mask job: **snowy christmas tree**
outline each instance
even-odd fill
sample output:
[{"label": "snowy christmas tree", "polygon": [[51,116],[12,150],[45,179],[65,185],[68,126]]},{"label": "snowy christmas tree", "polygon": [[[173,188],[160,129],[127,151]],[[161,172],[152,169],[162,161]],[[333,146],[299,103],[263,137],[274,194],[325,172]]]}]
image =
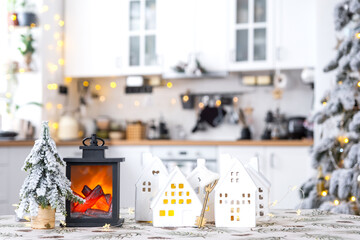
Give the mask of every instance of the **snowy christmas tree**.
[{"label": "snowy christmas tree", "polygon": [[49,206],[54,209],[57,209],[65,215],[65,203],[64,198],[74,202],[82,201],[80,198],[74,195],[70,187],[71,183],[60,169],[66,165],[57,152],[55,142],[51,138],[49,132],[48,122],[42,122],[42,129],[41,138],[35,141],[35,145],[26,159],[23,168],[28,174],[20,191],[20,204],[17,213],[19,217],[23,216],[26,212],[30,212],[31,216],[37,216],[39,206],[45,208]]},{"label": "snowy christmas tree", "polygon": [[338,4],[335,8],[335,28],[343,37],[339,41],[335,58],[325,67],[324,72],[337,70],[336,79],[336,83],[334,89],[326,95],[322,101],[323,107],[315,116],[315,121],[319,124],[325,124],[333,123],[333,130],[329,127],[325,127],[320,140],[314,145],[312,154],[313,166],[318,172],[318,176],[307,181],[302,188],[305,194],[305,198],[303,204],[303,208],[318,208],[336,213],[359,214],[360,182],[360,172],[359,168],[360,160],[360,114],[359,110],[360,98],[360,4],[360,0],[346,0]]}]

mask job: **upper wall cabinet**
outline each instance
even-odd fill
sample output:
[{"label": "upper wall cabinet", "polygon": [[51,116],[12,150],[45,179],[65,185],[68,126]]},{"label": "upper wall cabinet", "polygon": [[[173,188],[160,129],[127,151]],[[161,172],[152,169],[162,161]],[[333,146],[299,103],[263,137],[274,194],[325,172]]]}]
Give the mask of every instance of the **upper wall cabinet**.
[{"label": "upper wall cabinet", "polygon": [[65,29],[65,76],[78,77],[84,77],[107,76],[119,75],[123,66],[122,58],[125,53],[121,47],[124,43],[121,33],[125,31],[124,21],[121,21],[126,6],[125,1],[109,0],[75,0],[77,1],[65,0],[65,20],[66,24]]},{"label": "upper wall cabinet", "polygon": [[187,62],[190,56],[194,54],[205,68],[210,71],[226,71],[228,62],[227,45],[227,19],[228,5],[226,1],[220,0],[159,0],[159,38],[163,60],[163,72],[166,73],[173,70],[170,69],[180,62]]},{"label": "upper wall cabinet", "polygon": [[230,58],[229,68],[234,71],[243,70],[272,69],[274,65],[273,58],[274,43],[273,16],[274,10],[273,1],[267,0],[230,0],[229,25],[229,36]]},{"label": "upper wall cabinet", "polygon": [[295,69],[307,67],[314,67],[315,63],[315,22],[316,1],[309,0],[229,0],[230,4],[229,11],[230,26],[229,33],[229,52],[230,56],[229,71],[245,71],[275,69]]},{"label": "upper wall cabinet", "polygon": [[121,11],[126,17],[125,21],[126,29],[124,33],[123,49],[124,55],[122,59],[124,69],[124,74],[128,75],[135,74],[142,74],[146,75],[161,74],[162,57],[159,50],[159,38],[158,34],[159,30],[158,24],[159,0],[124,0],[128,5],[124,8],[128,11]]},{"label": "upper wall cabinet", "polygon": [[316,13],[316,1],[312,0],[276,0],[275,16],[275,46],[276,50],[275,59],[276,68],[287,69],[291,69],[309,67],[314,67],[315,63],[316,51],[315,47],[316,43],[316,31],[315,27]]}]

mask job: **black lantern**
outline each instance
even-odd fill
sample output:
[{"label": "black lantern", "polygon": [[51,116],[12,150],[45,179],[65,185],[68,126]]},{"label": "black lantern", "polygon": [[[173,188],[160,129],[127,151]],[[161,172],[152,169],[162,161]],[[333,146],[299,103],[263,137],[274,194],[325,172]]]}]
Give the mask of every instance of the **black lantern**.
[{"label": "black lantern", "polygon": [[[124,158],[105,158],[104,151],[107,147],[103,139],[99,138],[95,134],[90,138],[86,138],[82,141],[84,146],[79,146],[83,151],[82,158],[63,158],[67,164],[66,169],[66,177],[72,182],[71,187],[74,193],[84,199],[84,204],[75,203],[68,201],[66,203],[67,216],[66,217],[66,225],[70,227],[84,227],[103,226],[107,224],[114,226],[121,226],[124,220],[119,218],[120,194],[120,162],[124,162]],[[98,146],[98,141],[102,143]],[[88,146],[86,142],[90,142]]]}]

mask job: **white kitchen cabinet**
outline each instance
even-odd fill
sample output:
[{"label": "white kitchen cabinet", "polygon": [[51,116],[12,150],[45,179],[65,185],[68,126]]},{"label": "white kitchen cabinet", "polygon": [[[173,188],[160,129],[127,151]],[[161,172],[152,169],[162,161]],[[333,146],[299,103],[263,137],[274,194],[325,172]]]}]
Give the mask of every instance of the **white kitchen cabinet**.
[{"label": "white kitchen cabinet", "polygon": [[310,0],[275,0],[276,7],[275,10],[275,46],[276,50],[275,63],[276,68],[285,69],[295,69],[307,67],[314,67],[315,63],[316,49],[315,50],[316,36],[315,22],[316,16],[316,1]]},{"label": "white kitchen cabinet", "polygon": [[65,30],[65,76],[72,77],[85,77],[108,76],[120,75],[124,65],[122,61],[125,53],[121,47],[126,43],[122,37],[126,30],[124,21],[125,19],[124,14],[126,11],[126,1],[108,0],[76,0],[78,1],[65,0],[65,21],[66,25]]},{"label": "white kitchen cabinet", "polygon": [[10,214],[14,213],[14,208],[12,204],[19,204],[19,195],[20,189],[24,181],[26,176],[25,172],[21,170],[23,166],[25,160],[31,150],[31,147],[1,147],[0,150],[0,210],[0,214]]},{"label": "white kitchen cabinet", "polygon": [[315,41],[316,31],[314,22],[316,18],[316,1],[310,0],[305,0],[301,1],[295,0],[230,0],[230,8],[229,17],[230,21],[229,38],[229,54],[230,56],[229,71],[246,71],[276,69],[297,69],[307,67],[314,67],[315,63]]},{"label": "white kitchen cabinet", "polygon": [[173,72],[172,68],[177,65],[180,61],[187,62],[191,55],[195,54],[204,68],[211,72],[218,71],[227,71],[228,58],[227,43],[227,33],[228,5],[226,1],[220,0],[159,0],[159,39],[161,48],[163,63],[163,70],[164,74]]},{"label": "white kitchen cabinet", "polygon": [[298,190],[292,191],[291,189],[296,186],[298,188],[309,178],[315,174],[313,169],[311,167],[311,160],[309,151],[309,147],[267,147],[266,153],[267,165],[268,170],[266,176],[271,183],[270,198],[270,202],[279,201],[273,208],[292,209],[297,208],[301,202],[300,195]]},{"label": "white kitchen cabinet", "polygon": [[135,184],[138,179],[140,175],[142,170],[141,165],[142,167],[142,155],[146,152],[150,152],[150,146],[111,146],[107,152],[106,157],[114,157],[112,158],[125,157],[125,162],[120,163],[120,182],[121,180],[120,187],[120,207],[135,207]]},{"label": "white kitchen cabinet", "polygon": [[127,75],[154,75],[161,74],[162,68],[161,66],[162,60],[159,48],[159,38],[158,34],[159,30],[158,25],[159,19],[159,0],[124,0],[125,5],[125,10],[120,11],[124,14],[125,18],[123,18],[125,26],[125,30],[122,34],[122,46],[124,54],[122,58],[123,66],[123,73]]},{"label": "white kitchen cabinet", "polygon": [[229,43],[230,59],[229,68],[231,71],[252,70],[257,70],[272,69],[274,65],[273,57],[274,45],[274,6],[273,1],[267,0],[230,0],[229,15]]}]

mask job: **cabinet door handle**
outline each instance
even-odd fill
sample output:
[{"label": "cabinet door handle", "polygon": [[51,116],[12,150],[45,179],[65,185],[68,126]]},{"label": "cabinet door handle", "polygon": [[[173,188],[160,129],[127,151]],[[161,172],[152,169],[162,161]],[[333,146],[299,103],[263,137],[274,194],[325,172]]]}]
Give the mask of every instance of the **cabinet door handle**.
[{"label": "cabinet door handle", "polygon": [[275,158],[274,153],[271,153],[270,156],[270,166],[271,168],[275,168],[275,161],[274,156]]}]

